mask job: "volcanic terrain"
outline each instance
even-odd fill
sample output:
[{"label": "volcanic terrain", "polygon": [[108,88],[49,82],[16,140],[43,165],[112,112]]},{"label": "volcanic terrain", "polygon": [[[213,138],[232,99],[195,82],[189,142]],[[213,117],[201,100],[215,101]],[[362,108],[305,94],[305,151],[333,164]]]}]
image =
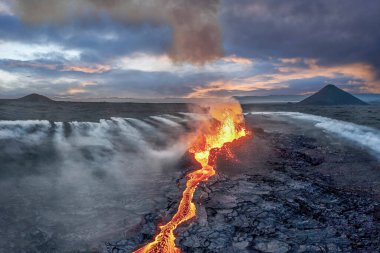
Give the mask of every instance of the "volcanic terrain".
[{"label": "volcanic terrain", "polygon": [[[90,252],[125,253],[137,250],[153,240],[159,225],[170,221],[177,210],[186,182],[186,175],[197,168],[191,154],[178,141],[180,137],[194,132],[204,118],[203,114],[188,112],[195,107],[182,104],[83,103],[57,102],[44,99],[27,100],[3,100],[0,104],[1,179],[0,189],[10,194],[2,195],[0,211],[0,228],[0,252]],[[290,104],[256,105],[243,105],[246,127],[250,134],[230,144],[230,152],[218,154],[215,161],[215,175],[205,182],[201,182],[194,194],[197,215],[174,230],[176,246],[183,252],[378,252],[380,232],[380,111],[377,105],[351,106],[306,106]]]},{"label": "volcanic terrain", "polygon": [[[380,248],[380,171],[379,154],[373,154],[364,147],[324,131],[317,129],[313,123],[267,114],[246,114],[247,122],[254,136],[233,143],[233,153],[237,156],[232,161],[222,157],[218,160],[217,175],[209,181],[202,184],[199,191],[196,195],[197,215],[194,221],[176,230],[178,236],[176,242],[184,252],[378,252]],[[139,226],[127,231],[126,237],[122,240],[110,242],[106,248],[108,252],[130,252],[151,239],[156,233],[156,225],[172,215],[178,204],[179,195],[171,193],[167,195],[168,203],[167,208],[158,213],[149,213],[144,216]],[[184,183],[183,178],[179,183],[180,193]]]}]

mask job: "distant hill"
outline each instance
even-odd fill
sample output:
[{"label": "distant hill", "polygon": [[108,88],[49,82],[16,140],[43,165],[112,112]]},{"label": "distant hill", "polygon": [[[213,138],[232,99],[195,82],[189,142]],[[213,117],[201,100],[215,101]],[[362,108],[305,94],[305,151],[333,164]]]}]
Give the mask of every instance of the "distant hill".
[{"label": "distant hill", "polygon": [[46,102],[52,102],[54,101],[45,96],[38,94],[34,93],[17,99],[17,101],[28,102],[39,102],[37,103]]},{"label": "distant hill", "polygon": [[349,93],[342,90],[335,86],[336,85],[329,84],[316,93],[296,104],[301,105],[365,105],[368,103],[366,103],[354,96]]}]

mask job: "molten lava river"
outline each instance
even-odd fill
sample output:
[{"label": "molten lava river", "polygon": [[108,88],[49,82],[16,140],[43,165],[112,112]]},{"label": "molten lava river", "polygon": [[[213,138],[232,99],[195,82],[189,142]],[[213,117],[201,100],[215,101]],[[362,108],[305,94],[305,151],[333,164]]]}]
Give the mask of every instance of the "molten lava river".
[{"label": "molten lava river", "polygon": [[199,183],[206,181],[215,174],[215,157],[221,152],[222,148],[227,148],[226,144],[230,143],[248,134],[244,124],[244,119],[241,112],[240,106],[234,105],[216,106],[210,109],[211,119],[208,123],[203,126],[198,134],[195,142],[190,147],[189,152],[193,154],[194,158],[199,164],[200,168],[186,175],[187,182],[177,211],[170,221],[159,227],[159,231],[152,242],[135,251],[135,253],[178,253],[182,251],[175,245],[175,236],[174,231],[180,225],[196,216],[196,207],[193,201],[193,195]]}]

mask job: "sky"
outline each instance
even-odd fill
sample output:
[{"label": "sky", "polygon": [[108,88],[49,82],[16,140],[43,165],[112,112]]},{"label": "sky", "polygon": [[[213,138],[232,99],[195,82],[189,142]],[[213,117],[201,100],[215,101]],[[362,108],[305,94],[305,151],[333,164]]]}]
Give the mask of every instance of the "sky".
[{"label": "sky", "polygon": [[0,0],[0,98],[19,97],[33,92],[60,99],[149,98],[197,98],[263,95],[311,94],[330,82],[352,93],[380,93],[380,8],[380,0],[359,1],[355,0],[289,0],[285,1],[267,0],[123,0]]}]

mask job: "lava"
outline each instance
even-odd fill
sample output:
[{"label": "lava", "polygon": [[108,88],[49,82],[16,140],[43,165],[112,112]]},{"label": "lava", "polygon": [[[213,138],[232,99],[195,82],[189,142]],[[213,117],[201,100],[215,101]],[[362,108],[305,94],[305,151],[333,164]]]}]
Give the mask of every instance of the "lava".
[{"label": "lava", "polygon": [[184,191],[176,213],[168,223],[159,227],[159,232],[152,242],[135,251],[134,253],[181,253],[180,249],[175,244],[175,237],[174,232],[177,227],[183,223],[195,217],[196,213],[196,207],[193,201],[193,195],[199,183],[206,181],[215,174],[214,161],[216,156],[226,144],[247,135],[247,131],[244,126],[244,120],[242,116],[240,106],[233,104],[226,105],[215,106],[210,109],[210,113],[213,119],[202,128],[196,141],[188,151],[193,154],[196,161],[200,164],[200,168],[186,175],[186,187]]}]

